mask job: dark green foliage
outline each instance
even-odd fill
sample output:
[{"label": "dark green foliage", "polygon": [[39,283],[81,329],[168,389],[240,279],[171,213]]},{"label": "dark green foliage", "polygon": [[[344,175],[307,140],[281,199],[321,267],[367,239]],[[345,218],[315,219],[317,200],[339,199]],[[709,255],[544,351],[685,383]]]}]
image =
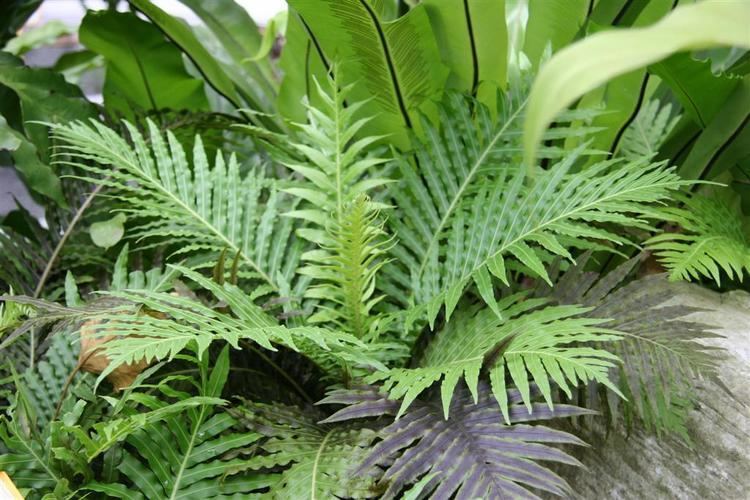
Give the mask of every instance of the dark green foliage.
[{"label": "dark green foliage", "polygon": [[741,219],[735,218],[732,211],[725,203],[719,199],[696,195],[689,198],[683,198],[684,207],[666,207],[662,212],[666,220],[682,228],[682,232],[666,232],[653,237],[647,243],[668,271],[671,280],[711,279],[720,285],[722,273],[732,280],[742,281],[746,273],[750,271],[750,247]]},{"label": "dark green foliage", "polygon": [[[686,435],[698,378],[719,381],[721,354],[702,342],[717,335],[688,317],[698,310],[671,302],[681,291],[660,275],[634,279],[644,270],[638,257],[616,264],[645,244],[676,279],[711,279],[724,288],[750,270],[745,223],[738,215],[747,165],[747,54],[744,48],[684,54],[624,75],[589,93],[545,131],[540,126],[562,102],[530,90],[534,69],[552,65],[543,61],[575,39],[616,27],[656,25],[673,2],[551,2],[547,9],[521,2],[501,2],[297,0],[263,32],[234,0],[181,0],[203,24],[186,24],[147,0],[129,0],[131,12],[88,12],[77,36],[92,52],[64,56],[54,69],[31,69],[13,55],[0,54],[0,159],[15,167],[46,212],[42,222],[17,209],[0,224],[0,464],[27,498],[310,498],[531,498],[574,495],[555,470],[579,464],[570,454],[586,430],[606,424]],[[102,106],[90,104],[76,84],[106,66]],[[694,8],[743,13],[742,7],[709,0]],[[4,30],[24,19],[23,2],[13,2]],[[587,81],[550,81],[547,72],[538,81],[581,90]],[[731,181],[735,192],[702,185],[695,179]],[[591,66],[585,76],[601,77],[607,69]],[[595,447],[607,436],[589,432]],[[628,45],[618,55],[638,59]],[[285,41],[273,39],[286,23]]]},{"label": "dark green foliage", "polygon": [[719,383],[717,369],[723,355],[720,350],[701,344],[700,340],[720,337],[711,331],[711,327],[685,318],[701,309],[669,303],[681,289],[667,281],[663,275],[648,276],[622,285],[639,262],[640,257],[632,258],[605,275],[584,270],[590,261],[590,255],[586,254],[578,260],[578,264],[560,276],[553,288],[545,288],[542,293],[561,303],[579,303],[590,307],[589,316],[611,318],[603,325],[620,333],[620,341],[602,345],[621,360],[611,371],[610,377],[627,397],[624,401],[612,392],[589,387],[581,403],[591,407],[601,406],[601,410],[610,414],[610,424],[617,424],[623,417],[630,428],[637,419],[649,429],[659,432],[676,431],[688,440],[684,427],[686,412],[694,402],[693,380],[706,377]]},{"label": "dark green foliage", "polygon": [[[549,461],[578,466],[577,460],[551,445],[571,444],[582,445],[582,441],[572,435],[540,425],[529,425],[524,423],[586,414],[588,410],[568,405],[556,405],[554,411],[541,402],[525,406],[519,391],[510,388],[506,397],[510,405],[509,424],[504,423],[488,385],[480,384],[477,400],[465,388],[458,391],[451,405],[450,418],[444,418],[442,405],[436,400],[416,403],[405,415],[384,427],[378,434],[380,441],[353,473],[363,475],[374,469],[382,474],[378,484],[385,492],[382,498],[393,498],[407,485],[414,483],[424,474],[434,474],[422,491],[432,491],[430,498],[455,498],[460,499],[513,497],[518,498],[536,498],[527,488],[542,490],[562,496],[572,493],[565,481],[535,461]],[[371,390],[333,392],[322,402],[348,405],[327,419],[328,423],[397,413],[399,403],[388,400]],[[377,465],[386,466],[382,472]]]},{"label": "dark green foliage", "polygon": [[259,444],[258,456],[247,461],[245,467],[260,471],[282,467],[281,472],[274,480],[272,491],[275,498],[330,498],[334,496],[345,496],[351,498],[372,498],[377,496],[373,488],[374,476],[368,473],[353,474],[353,466],[366,457],[377,434],[373,429],[352,425],[327,425],[315,422],[324,416],[316,410],[309,408],[301,408],[277,404],[269,405],[246,402],[230,411],[244,426],[263,435],[264,439]]}]

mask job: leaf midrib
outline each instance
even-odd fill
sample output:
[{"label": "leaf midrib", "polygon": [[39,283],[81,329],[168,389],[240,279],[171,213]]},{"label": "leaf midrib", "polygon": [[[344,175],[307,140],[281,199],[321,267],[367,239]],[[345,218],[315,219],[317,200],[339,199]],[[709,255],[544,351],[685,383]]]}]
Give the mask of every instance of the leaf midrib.
[{"label": "leaf midrib", "polygon": [[487,145],[472,166],[468,174],[454,196],[449,206],[441,220],[429,243],[418,272],[417,276],[421,277],[423,274],[432,251],[439,240],[443,231],[457,206],[464,193],[473,180],[475,175],[486,159],[494,147],[497,142],[504,134],[509,127],[518,117],[528,101],[527,96]]},{"label": "leaf midrib", "polygon": [[173,193],[167,189],[158,181],[136,165],[115,151],[114,155],[136,172],[158,190],[178,204],[182,208],[191,216],[197,220],[211,231],[214,235],[218,237],[228,246],[232,249],[233,253],[240,255],[246,263],[252,267],[276,292],[280,289],[264,271],[260,269],[259,265],[251,259],[236,245],[210,223]]}]

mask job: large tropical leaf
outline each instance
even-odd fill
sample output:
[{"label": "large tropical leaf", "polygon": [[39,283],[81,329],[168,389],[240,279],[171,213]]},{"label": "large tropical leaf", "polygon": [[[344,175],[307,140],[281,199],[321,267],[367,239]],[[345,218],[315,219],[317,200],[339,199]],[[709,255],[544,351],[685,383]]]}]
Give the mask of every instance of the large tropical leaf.
[{"label": "large tropical leaf", "polygon": [[[521,395],[516,389],[509,389],[506,397],[510,403],[510,425],[504,424],[488,387],[483,383],[478,390],[478,402],[465,390],[461,390],[451,404],[450,419],[444,419],[440,403],[436,401],[418,401],[411,410],[379,432],[380,440],[353,474],[366,474],[381,465],[386,467],[377,485],[386,490],[382,498],[394,498],[408,485],[416,483],[423,474],[432,477],[420,486],[424,492],[431,492],[430,498],[467,500],[477,498],[538,498],[530,489],[542,490],[560,496],[570,495],[570,489],[566,482],[556,474],[537,462],[548,461],[580,466],[576,459],[551,445],[569,444],[576,445],[584,444],[573,435],[543,426],[524,423],[580,415],[589,411],[574,406],[556,405],[553,412],[544,404],[534,403],[530,411],[521,404]],[[370,390],[335,391],[321,402],[348,405],[325,421],[337,422],[395,413],[399,405]]]},{"label": "large tropical leaf", "polygon": [[678,159],[680,166],[679,171],[682,176],[689,179],[715,179],[723,172],[733,167],[747,157],[747,150],[745,146],[750,135],[750,112],[747,108],[750,104],[750,76],[745,76],[738,84],[714,113],[713,119],[704,128],[686,126],[687,130],[683,130],[678,126],[676,130],[680,135],[674,134],[676,141],[668,140],[662,151],[662,156],[673,153],[679,155],[687,154]]},{"label": "large tropical leaf", "polygon": [[214,55],[248,103],[258,105],[263,112],[274,112],[273,105],[277,90],[276,76],[268,58],[255,59],[261,48],[263,38],[258,27],[244,7],[233,0],[180,0],[198,16],[215,39],[217,48],[221,51]]},{"label": "large tropical leaf", "polygon": [[166,40],[158,28],[130,13],[121,13],[109,11],[88,12],[79,29],[80,42],[91,50],[105,57],[106,76],[103,89],[105,104],[109,113],[132,120],[136,110],[157,112],[164,109],[201,111],[209,108],[201,80],[191,77],[186,71],[180,50]]},{"label": "large tropical leaf", "polygon": [[220,64],[200,42],[187,23],[173,17],[148,0],[129,0],[131,4],[145,15],[167,35],[176,45],[180,47],[193,62],[213,88],[235,106],[240,107],[242,100],[233,81],[227,74]]},{"label": "large tropical leaf", "polygon": [[542,68],[532,90],[527,121],[525,125],[524,155],[527,166],[533,166],[537,147],[544,131],[558,113],[583,94],[617,76],[661,60],[677,52],[684,50],[715,47],[724,45],[750,48],[750,38],[747,33],[747,27],[750,22],[750,5],[745,2],[727,2],[720,0],[705,0],[694,4],[681,6],[658,22],[648,27],[607,31],[590,36],[560,51]]},{"label": "large tropical leaf", "polygon": [[20,59],[5,52],[0,52],[0,84],[10,90],[5,105],[9,107],[20,106],[21,115],[17,117],[17,122],[8,117],[0,117],[0,150],[9,150],[14,160],[15,166],[30,189],[52,199],[63,207],[66,203],[60,183],[53,169],[49,165],[49,148],[51,144],[45,127],[33,121],[62,122],[90,118],[96,116],[96,110],[84,97],[79,88],[66,82],[62,76],[49,70],[28,68]]},{"label": "large tropical leaf", "polygon": [[40,5],[43,0],[9,0],[0,4],[0,44],[4,45],[7,40],[16,36],[17,32]]},{"label": "large tropical leaf", "polygon": [[451,72],[448,81],[448,87],[480,97],[480,101],[490,106],[495,102],[497,88],[506,88],[507,44],[507,29],[505,19],[505,0],[461,1],[427,0],[422,3],[427,11],[440,49],[443,61]]},{"label": "large tropical leaf", "polygon": [[544,2],[533,1],[528,3],[528,22],[526,28],[523,50],[532,65],[536,67],[542,62],[541,58],[549,43],[553,51],[557,51],[571,42],[582,30],[586,24],[589,11],[589,2],[585,0],[549,0]]},{"label": "large tropical leaf", "polygon": [[370,3],[364,0],[294,0],[290,3],[310,29],[310,35],[321,49],[326,58],[339,61],[345,78],[343,84],[359,82],[352,93],[356,101],[371,100],[363,109],[372,119],[365,131],[374,134],[390,134],[392,143],[405,147],[409,144],[407,131],[417,126],[419,109],[422,103],[440,95],[448,73],[440,59],[440,54],[424,6],[419,5],[397,20],[384,22]]}]

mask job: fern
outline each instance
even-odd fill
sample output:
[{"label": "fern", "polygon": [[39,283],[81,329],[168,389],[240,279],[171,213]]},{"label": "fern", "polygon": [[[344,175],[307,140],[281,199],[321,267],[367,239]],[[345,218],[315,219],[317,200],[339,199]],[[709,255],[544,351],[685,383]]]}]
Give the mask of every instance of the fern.
[{"label": "fern", "polygon": [[[263,484],[260,478],[233,475],[242,470],[243,458],[231,458],[254,444],[261,436],[255,433],[239,433],[230,431],[236,422],[230,415],[219,410],[217,404],[202,404],[189,411],[171,412],[149,422],[144,422],[127,436],[125,449],[118,468],[122,475],[130,480],[134,486],[126,488],[122,483],[88,483],[85,489],[123,498],[212,498],[249,492]],[[224,347],[210,371],[207,360],[197,362],[201,375],[198,381],[201,396],[207,400],[220,397],[229,373],[228,347]],[[141,401],[150,406],[153,414],[166,409],[175,408],[175,404],[168,405],[158,399],[141,397]],[[179,401],[190,401],[185,393],[173,390],[169,392],[177,396]]]},{"label": "fern", "polygon": [[371,173],[387,160],[364,152],[381,138],[370,136],[354,139],[371,118],[354,119],[364,102],[344,104],[352,86],[338,88],[338,70],[334,69],[334,75],[327,79],[327,91],[316,82],[320,104],[316,107],[308,106],[308,123],[299,125],[300,135],[305,142],[291,144],[292,152],[304,158],[304,162],[285,161],[285,165],[302,176],[308,182],[294,185],[284,190],[304,200],[304,205],[286,215],[305,221],[306,227],[298,229],[298,234],[315,244],[317,248],[305,253],[301,258],[308,263],[300,269],[300,273],[311,277],[315,285],[306,291],[307,297],[323,301],[317,313],[308,319],[312,323],[331,322],[359,338],[373,333],[378,320],[370,315],[372,307],[384,297],[375,295],[375,275],[385,262],[382,257],[391,244],[378,221],[378,211],[384,205],[370,201],[367,194],[390,181]]},{"label": "fern", "polygon": [[372,498],[377,496],[372,487],[374,480],[372,473],[352,475],[352,466],[365,459],[376,436],[375,431],[368,428],[349,425],[328,425],[316,423],[317,412],[279,404],[267,405],[245,401],[244,405],[229,410],[246,428],[265,435],[265,440],[260,443],[260,453],[245,464],[246,468],[254,470],[271,470],[283,467],[273,487],[273,498],[317,499],[345,497],[350,498]]},{"label": "fern", "polygon": [[[589,413],[584,409],[567,405],[556,405],[553,413],[545,404],[533,403],[530,411],[522,405],[522,397],[519,391],[509,388],[506,398],[510,405],[510,425],[504,425],[488,385],[479,384],[476,397],[461,389],[451,404],[451,418],[444,419],[442,405],[436,401],[420,401],[403,416],[379,431],[380,441],[354,471],[355,475],[367,474],[374,470],[382,473],[378,486],[385,490],[384,499],[394,498],[408,485],[417,483],[422,475],[434,475],[421,486],[423,492],[431,492],[430,498],[455,498],[459,500],[479,498],[537,498],[528,488],[540,489],[562,497],[572,492],[563,478],[536,462],[540,460],[580,466],[578,461],[550,444],[583,444],[579,439],[567,433],[538,425],[528,425],[523,422],[569,417]],[[371,390],[335,391],[321,402],[348,405],[325,421],[337,422],[396,413],[400,403],[388,400]],[[377,468],[379,464],[387,466],[384,472]]]},{"label": "fern", "polygon": [[680,117],[672,115],[672,105],[668,103],[662,106],[658,100],[652,100],[640,108],[632,123],[625,130],[616,153],[620,156],[629,160],[636,160],[640,158],[653,158],[676,125]]},{"label": "fern", "polygon": [[[49,347],[36,365],[20,374],[14,374],[15,391],[5,416],[0,416],[0,449],[4,449],[0,456],[0,467],[9,474],[20,488],[32,488],[28,498],[41,498],[40,491],[54,490],[58,497],[70,492],[69,488],[74,477],[92,478],[93,473],[83,454],[82,447],[64,429],[63,421],[73,424],[80,418],[86,405],[86,401],[80,400],[68,393],[61,402],[61,388],[76,364],[78,354],[73,351],[71,336],[61,333],[53,336]],[[91,381],[84,376],[78,376],[76,386],[82,389],[90,387]],[[61,420],[53,420],[59,403]]]},{"label": "fern", "polygon": [[731,209],[718,199],[699,196],[681,198],[685,207],[668,207],[661,210],[665,219],[681,227],[682,232],[667,232],[654,236],[646,242],[647,247],[654,252],[659,260],[668,270],[670,280],[686,280],[706,278],[714,280],[717,284],[721,285],[721,270],[725,272],[730,280],[736,279],[742,281],[746,271],[750,271],[750,246],[740,220]]},{"label": "fern", "polygon": [[[401,212],[392,225],[403,245],[393,251],[410,273],[393,271],[393,279],[413,289],[416,304],[428,304],[428,318],[432,322],[444,304],[448,319],[468,284],[473,281],[484,300],[491,305],[494,299],[488,272],[507,284],[506,257],[512,257],[525,267],[526,274],[548,279],[541,256],[548,252],[569,258],[568,247],[585,246],[593,240],[616,245],[632,243],[627,237],[604,225],[651,229],[647,217],[655,217],[651,204],[667,199],[670,193],[684,184],[671,168],[645,161],[603,161],[590,166],[584,175],[569,173],[584,152],[583,147],[571,152],[548,170],[537,172],[534,179],[527,179],[518,161],[517,128],[524,104],[510,100],[496,121],[491,120],[488,111],[475,103],[476,121],[462,98],[454,96],[444,113],[443,130],[426,124],[428,142],[417,146],[418,168],[406,161],[400,162],[403,180],[393,192]],[[571,132],[563,128],[553,130],[554,137],[563,137]]]},{"label": "fern", "polygon": [[587,309],[573,306],[539,308],[545,300],[520,300],[517,294],[498,302],[498,309],[503,319],[490,309],[464,308],[435,337],[426,348],[417,368],[396,368],[374,374],[369,378],[369,382],[384,381],[384,388],[392,399],[404,399],[398,414],[399,417],[417,397],[434,383],[441,380],[441,397],[446,420],[456,384],[463,378],[476,401],[480,371],[486,367],[496,397],[506,421],[510,419],[508,402],[505,398],[510,380],[519,389],[522,400],[531,412],[532,406],[528,376],[536,383],[551,409],[553,404],[550,379],[567,393],[580,382],[595,380],[617,391],[607,372],[617,358],[606,351],[577,345],[586,342],[605,342],[619,339],[615,332],[598,326],[604,321],[581,316]]},{"label": "fern", "polygon": [[307,320],[312,323],[332,322],[359,338],[376,336],[382,317],[373,317],[372,310],[385,296],[375,294],[376,274],[386,262],[381,257],[388,249],[390,241],[384,238],[382,226],[377,224],[378,213],[367,198],[361,195],[344,207],[346,212],[339,221],[331,223],[328,232],[330,239],[329,245],[318,251],[311,251],[302,257],[311,263],[300,269],[300,273],[311,277],[319,283],[307,290],[306,296],[326,301],[317,313]]},{"label": "fern", "polygon": [[587,406],[594,407],[601,403],[610,414],[612,422],[617,423],[622,416],[630,426],[637,419],[648,428],[657,431],[676,431],[685,437],[684,424],[687,409],[691,407],[694,396],[693,384],[696,378],[717,379],[719,363],[722,357],[720,350],[704,345],[698,341],[719,337],[710,331],[711,327],[685,318],[700,309],[686,306],[667,304],[679,290],[659,275],[652,275],[620,286],[641,258],[630,259],[605,275],[583,271],[589,259],[589,255],[583,255],[576,266],[572,267],[557,280],[555,287],[544,293],[549,294],[560,303],[581,303],[593,308],[588,314],[592,317],[605,317],[611,319],[602,326],[615,329],[621,337],[621,341],[603,344],[605,348],[617,356],[620,361],[611,370],[610,377],[627,397],[625,401],[610,392],[606,392],[603,400],[598,402],[598,391],[591,391]]},{"label": "fern", "polygon": [[[173,358],[189,346],[195,346],[200,357],[213,341],[222,340],[238,349],[240,340],[249,340],[265,349],[276,350],[275,343],[303,353],[324,366],[330,366],[331,357],[342,363],[380,367],[381,363],[369,355],[367,347],[353,336],[317,327],[284,327],[254,303],[252,298],[230,283],[220,285],[184,267],[173,266],[184,276],[210,292],[231,311],[232,315],[220,312],[195,300],[164,293],[149,292],[142,290],[109,293],[113,297],[144,306],[153,314],[123,314],[123,309],[110,310],[90,315],[92,335],[115,335],[106,343],[105,351],[110,360],[108,367],[100,376],[100,380],[122,364]],[[377,344],[370,347],[377,350]]]},{"label": "fern", "polygon": [[154,123],[148,120],[148,142],[134,126],[126,123],[133,146],[104,125],[94,123],[90,126],[79,122],[52,126],[54,136],[61,141],[60,149],[71,159],[58,159],[59,163],[72,165],[89,173],[87,181],[111,187],[119,192],[118,198],[127,204],[126,211],[142,220],[130,236],[159,243],[168,242],[177,247],[176,255],[209,251],[217,254],[227,248],[272,292],[289,295],[291,277],[301,249],[289,240],[293,228],[291,220],[279,219],[278,214],[288,208],[288,204],[273,182],[265,180],[261,172],[253,171],[242,177],[236,157],[231,155],[227,164],[221,152],[217,154],[213,168],[209,164],[200,137],[196,137],[191,169],[182,146],[170,131],[166,133],[166,141]]}]

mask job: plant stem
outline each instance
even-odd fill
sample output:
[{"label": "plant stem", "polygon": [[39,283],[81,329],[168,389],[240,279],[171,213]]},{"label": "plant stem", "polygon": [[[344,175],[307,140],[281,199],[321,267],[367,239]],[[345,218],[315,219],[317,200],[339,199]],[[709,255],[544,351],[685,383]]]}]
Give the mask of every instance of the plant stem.
[{"label": "plant stem", "polygon": [[82,205],[79,207],[70,223],[64,232],[61,238],[58,242],[50,258],[47,263],[34,292],[33,298],[39,298],[39,297],[55,263],[64,245],[71,234],[73,229],[81,219],[85,211],[91,204],[96,195],[103,189],[104,185],[100,183],[88,196]]}]

